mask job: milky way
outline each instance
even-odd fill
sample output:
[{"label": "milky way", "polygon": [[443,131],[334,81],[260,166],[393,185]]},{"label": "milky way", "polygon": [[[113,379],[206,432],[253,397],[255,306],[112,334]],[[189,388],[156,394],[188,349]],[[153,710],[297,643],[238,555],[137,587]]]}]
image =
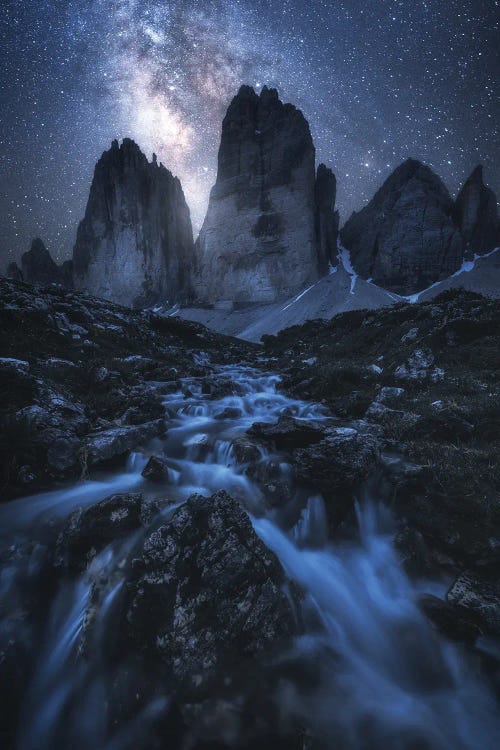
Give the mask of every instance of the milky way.
[{"label": "milky way", "polygon": [[215,1],[103,0],[13,0],[2,3],[3,68],[0,74],[1,117],[0,188],[0,265],[21,255],[33,235],[41,235],[58,260],[70,255],[77,224],[83,213],[95,161],[115,137],[131,136],[149,156],[153,153],[182,180],[196,231],[200,227],[215,174],[221,123],[227,105],[242,83],[277,86],[283,99],[300,106],[309,121],[320,160],[332,166],[339,180],[339,205],[343,218],[366,202],[390,171],[408,156],[420,158],[433,166],[454,193],[476,163],[483,162],[488,183],[500,190],[497,86],[499,69],[498,43],[499,7],[498,1],[410,0],[360,2],[356,0]]}]

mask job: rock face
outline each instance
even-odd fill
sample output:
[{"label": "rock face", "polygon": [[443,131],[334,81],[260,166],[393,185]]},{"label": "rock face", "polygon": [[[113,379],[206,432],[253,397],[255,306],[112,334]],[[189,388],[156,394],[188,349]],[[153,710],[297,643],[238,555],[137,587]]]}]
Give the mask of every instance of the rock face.
[{"label": "rock face", "polygon": [[324,269],[334,238],[333,202],[335,197],[335,178],[324,166],[320,169],[318,180],[319,208],[316,204],[315,151],[308,124],[301,112],[292,105],[280,102],[276,90],[265,87],[259,96],[251,87],[243,86],[231,103],[223,122],[216,183],[211,193],[207,215],[197,243],[200,270],[197,292],[200,302],[239,305],[271,302],[288,297],[316,280]]},{"label": "rock face", "polygon": [[[53,285],[43,289],[0,277],[0,337],[2,341],[0,367],[0,502],[41,490],[57,481],[94,473],[101,462],[123,463],[126,454],[162,434],[165,428],[162,388],[178,389],[177,378],[212,373],[212,366],[199,364],[201,359],[214,363],[247,362],[255,347],[213,333],[194,323],[133,310]],[[171,384],[159,388],[159,382]],[[149,356],[144,356],[145,345]]]},{"label": "rock face", "polygon": [[21,261],[22,270],[15,262],[11,262],[7,269],[7,277],[17,281],[24,281],[31,284],[42,287],[55,283],[60,284],[66,288],[71,289],[73,285],[72,274],[72,261],[66,261],[60,266],[56,264],[40,237],[33,240],[30,250],[23,254]]},{"label": "rock face", "polygon": [[161,301],[171,303],[189,297],[189,278],[194,262],[194,250],[190,215],[179,180],[153,158],[151,164],[133,140],[124,139],[121,145],[114,141],[110,150],[104,153],[96,166],[85,215],[79,226],[73,254],[75,287],[101,297],[135,307],[146,306]]},{"label": "rock face", "polygon": [[125,605],[130,638],[156,659],[167,663],[173,680],[192,698],[210,692],[210,685],[220,680],[219,688],[223,686],[225,676],[238,674],[238,667],[260,659],[265,652],[290,638],[297,631],[294,610],[290,600],[282,589],[286,579],[278,561],[255,534],[247,515],[226,492],[218,492],[210,498],[194,496],[175,512],[170,521],[151,531],[145,538],[128,584],[128,596]]},{"label": "rock face", "polygon": [[6,277],[17,281],[22,281],[23,277],[22,272],[17,263],[14,261],[8,264],[6,272]]},{"label": "rock face", "polygon": [[315,191],[316,211],[316,235],[318,244],[319,262],[319,270],[322,275],[327,273],[329,265],[337,265],[337,247],[339,215],[334,209],[336,198],[336,178],[333,172],[324,165],[320,163],[317,172]]},{"label": "rock face", "polygon": [[483,254],[500,245],[500,221],[498,215],[497,200],[493,191],[484,184],[482,166],[478,165],[466,181],[457,198],[454,209],[454,217],[456,224],[460,228],[465,245],[465,251],[466,257],[472,257],[476,254]]},{"label": "rock face", "polygon": [[26,282],[42,286],[46,286],[56,281],[59,277],[60,269],[54,261],[40,238],[35,238],[32,243],[31,249],[22,256],[21,263],[23,278]]},{"label": "rock face", "polygon": [[415,160],[409,159],[396,169],[364,209],[352,215],[341,231],[341,242],[349,250],[354,268],[364,278],[372,278],[375,284],[402,294],[406,294],[417,291],[455,272],[461,265],[463,257],[463,239],[452,218],[454,204],[445,186],[429,167]]}]

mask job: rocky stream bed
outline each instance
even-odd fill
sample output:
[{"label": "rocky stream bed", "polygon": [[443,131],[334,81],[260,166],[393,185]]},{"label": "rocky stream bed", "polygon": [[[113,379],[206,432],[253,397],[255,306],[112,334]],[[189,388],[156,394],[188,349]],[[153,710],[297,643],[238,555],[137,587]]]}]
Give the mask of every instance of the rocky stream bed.
[{"label": "rocky stream bed", "polygon": [[317,322],[266,339],[263,348],[214,334],[197,325],[149,313],[141,313],[55,287],[40,291],[18,282],[1,280],[2,500],[0,507],[0,673],[2,746],[26,750],[73,749],[234,748],[374,750],[378,748],[471,750],[496,747],[500,615],[498,591],[498,470],[492,457],[497,445],[495,383],[498,305],[473,295],[455,294],[425,305],[339,315],[331,323]]}]

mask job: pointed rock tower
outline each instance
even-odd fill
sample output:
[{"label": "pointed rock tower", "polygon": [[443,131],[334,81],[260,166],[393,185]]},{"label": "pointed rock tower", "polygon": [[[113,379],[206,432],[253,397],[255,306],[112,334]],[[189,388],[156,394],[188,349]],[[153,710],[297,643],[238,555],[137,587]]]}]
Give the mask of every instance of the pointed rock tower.
[{"label": "pointed rock tower", "polygon": [[392,173],[365,208],[351,216],[342,229],[340,235],[343,246],[349,250],[353,267],[364,278],[372,278],[376,284],[401,294],[407,294],[421,290],[436,281],[447,277],[461,266],[463,255],[463,243],[461,235],[452,218],[454,205],[447,189],[438,176],[428,166],[409,158]]},{"label": "pointed rock tower", "polygon": [[329,266],[337,265],[337,249],[339,214],[334,210],[336,198],[336,178],[333,172],[323,164],[320,164],[317,171],[315,190],[316,216],[316,233],[319,265],[320,275],[327,274]]},{"label": "pointed rock tower", "polygon": [[190,215],[179,180],[154,158],[151,164],[135,142],[125,138],[120,146],[115,140],[110,150],[104,153],[96,166],[84,219],[79,225],[73,255],[75,287],[101,297],[133,307],[147,306],[159,302],[177,302],[189,298],[190,278],[194,265],[194,247]]},{"label": "pointed rock tower", "polygon": [[207,215],[197,242],[199,269],[197,296],[200,302],[225,306],[272,302],[286,298],[314,282],[325,269],[325,257],[330,250],[320,251],[318,232],[329,242],[333,241],[327,207],[334,195],[327,179],[327,196],[321,189],[322,205],[318,212],[316,204],[315,152],[308,124],[301,112],[290,104],[282,104],[276,90],[265,87],[259,96],[251,87],[243,86],[231,103],[223,122],[216,183],[211,192]]},{"label": "pointed rock tower", "polygon": [[467,258],[471,258],[476,254],[485,254],[496,247],[500,246],[500,222],[498,214],[497,200],[494,192],[484,184],[482,166],[478,165],[463,185],[455,203],[454,212],[455,221],[461,231],[465,247],[465,254]]},{"label": "pointed rock tower", "polygon": [[18,280],[23,280],[28,283],[38,286],[47,286],[51,284],[59,284],[69,289],[73,287],[72,274],[72,261],[66,261],[61,265],[56,264],[47,248],[40,238],[35,238],[32,242],[30,250],[24,253],[21,258],[21,268],[18,267],[16,263],[11,263],[9,267],[8,274],[11,278]]}]

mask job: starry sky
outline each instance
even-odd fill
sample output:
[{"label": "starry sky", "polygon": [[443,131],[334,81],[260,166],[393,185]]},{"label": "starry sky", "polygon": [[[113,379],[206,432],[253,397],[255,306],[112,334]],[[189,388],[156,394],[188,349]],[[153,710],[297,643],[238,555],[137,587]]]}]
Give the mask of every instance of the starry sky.
[{"label": "starry sky", "polygon": [[95,162],[114,138],[133,137],[150,158],[153,152],[182,182],[191,211],[195,232],[200,228],[216,172],[216,160],[222,119],[228,103],[242,83],[277,87],[282,99],[301,107],[310,124],[319,160],[334,168],[338,181],[338,205],[343,219],[367,202],[389,173],[409,155],[431,164],[454,194],[473,167],[483,162],[486,181],[500,194],[499,99],[498,95],[500,0],[87,0],[2,0],[0,20],[1,57],[0,76],[0,266],[20,257],[34,236],[41,235],[57,261],[70,257],[78,222],[83,216]]}]

